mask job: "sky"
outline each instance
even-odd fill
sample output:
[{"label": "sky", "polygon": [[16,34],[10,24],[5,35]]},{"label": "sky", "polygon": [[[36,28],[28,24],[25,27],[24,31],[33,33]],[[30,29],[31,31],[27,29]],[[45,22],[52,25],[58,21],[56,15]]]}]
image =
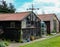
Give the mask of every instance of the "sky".
[{"label": "sky", "polygon": [[52,13],[58,14],[58,17],[60,17],[59,14],[60,16],[60,0],[4,0],[8,3],[13,3],[14,7],[15,5],[16,11],[16,12],[20,12],[29,11],[27,9],[32,7],[32,3],[34,7],[35,8],[39,8],[39,10],[35,10],[34,12],[39,14],[43,14],[44,11],[45,14]]}]

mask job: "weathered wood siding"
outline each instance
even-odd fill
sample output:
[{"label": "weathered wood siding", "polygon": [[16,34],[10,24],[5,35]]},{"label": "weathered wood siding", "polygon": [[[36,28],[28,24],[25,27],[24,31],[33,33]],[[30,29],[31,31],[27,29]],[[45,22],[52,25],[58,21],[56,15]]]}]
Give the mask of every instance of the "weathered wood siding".
[{"label": "weathered wood siding", "polygon": [[[58,20],[54,15],[53,20],[55,20],[56,22],[56,29],[58,33],[59,31],[59,21]],[[55,21],[53,21],[53,22],[54,22]]]}]

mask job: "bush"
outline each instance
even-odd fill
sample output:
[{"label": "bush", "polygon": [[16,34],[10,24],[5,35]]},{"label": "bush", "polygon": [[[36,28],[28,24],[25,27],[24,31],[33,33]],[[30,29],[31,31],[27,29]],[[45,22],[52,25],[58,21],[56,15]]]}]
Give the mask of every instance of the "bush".
[{"label": "bush", "polygon": [[56,33],[56,30],[53,30],[52,33]]},{"label": "bush", "polygon": [[5,47],[4,43],[2,42],[0,42],[0,47]]},{"label": "bush", "polygon": [[9,45],[9,43],[5,41],[6,42],[0,42],[0,47],[5,47]]},{"label": "bush", "polygon": [[4,43],[7,47],[9,44],[9,43],[5,41]]}]

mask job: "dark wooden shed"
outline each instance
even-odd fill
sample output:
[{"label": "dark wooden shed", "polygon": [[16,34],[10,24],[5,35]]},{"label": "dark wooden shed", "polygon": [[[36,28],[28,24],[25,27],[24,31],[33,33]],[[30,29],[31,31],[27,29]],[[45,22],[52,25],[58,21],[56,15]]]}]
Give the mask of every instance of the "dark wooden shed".
[{"label": "dark wooden shed", "polygon": [[31,12],[22,12],[20,13],[7,14],[0,14],[0,29],[1,29],[0,33],[1,31],[0,38],[5,39],[15,40],[16,41],[25,40],[32,39],[29,37],[34,36],[36,39],[38,36],[41,37],[40,22],[40,19],[37,17],[35,13]]}]

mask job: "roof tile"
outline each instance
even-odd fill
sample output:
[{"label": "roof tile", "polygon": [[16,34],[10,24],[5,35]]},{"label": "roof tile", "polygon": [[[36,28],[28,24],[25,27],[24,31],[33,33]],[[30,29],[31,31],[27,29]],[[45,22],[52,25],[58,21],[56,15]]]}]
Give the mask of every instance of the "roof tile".
[{"label": "roof tile", "polygon": [[53,16],[55,16],[55,14],[41,14],[43,15],[38,15],[39,19],[43,20],[44,21],[50,21]]},{"label": "roof tile", "polygon": [[4,21],[15,20],[21,20],[26,17],[29,13],[30,12],[22,12],[20,13],[14,13],[10,14],[12,13],[4,14],[0,14],[0,21]]}]

